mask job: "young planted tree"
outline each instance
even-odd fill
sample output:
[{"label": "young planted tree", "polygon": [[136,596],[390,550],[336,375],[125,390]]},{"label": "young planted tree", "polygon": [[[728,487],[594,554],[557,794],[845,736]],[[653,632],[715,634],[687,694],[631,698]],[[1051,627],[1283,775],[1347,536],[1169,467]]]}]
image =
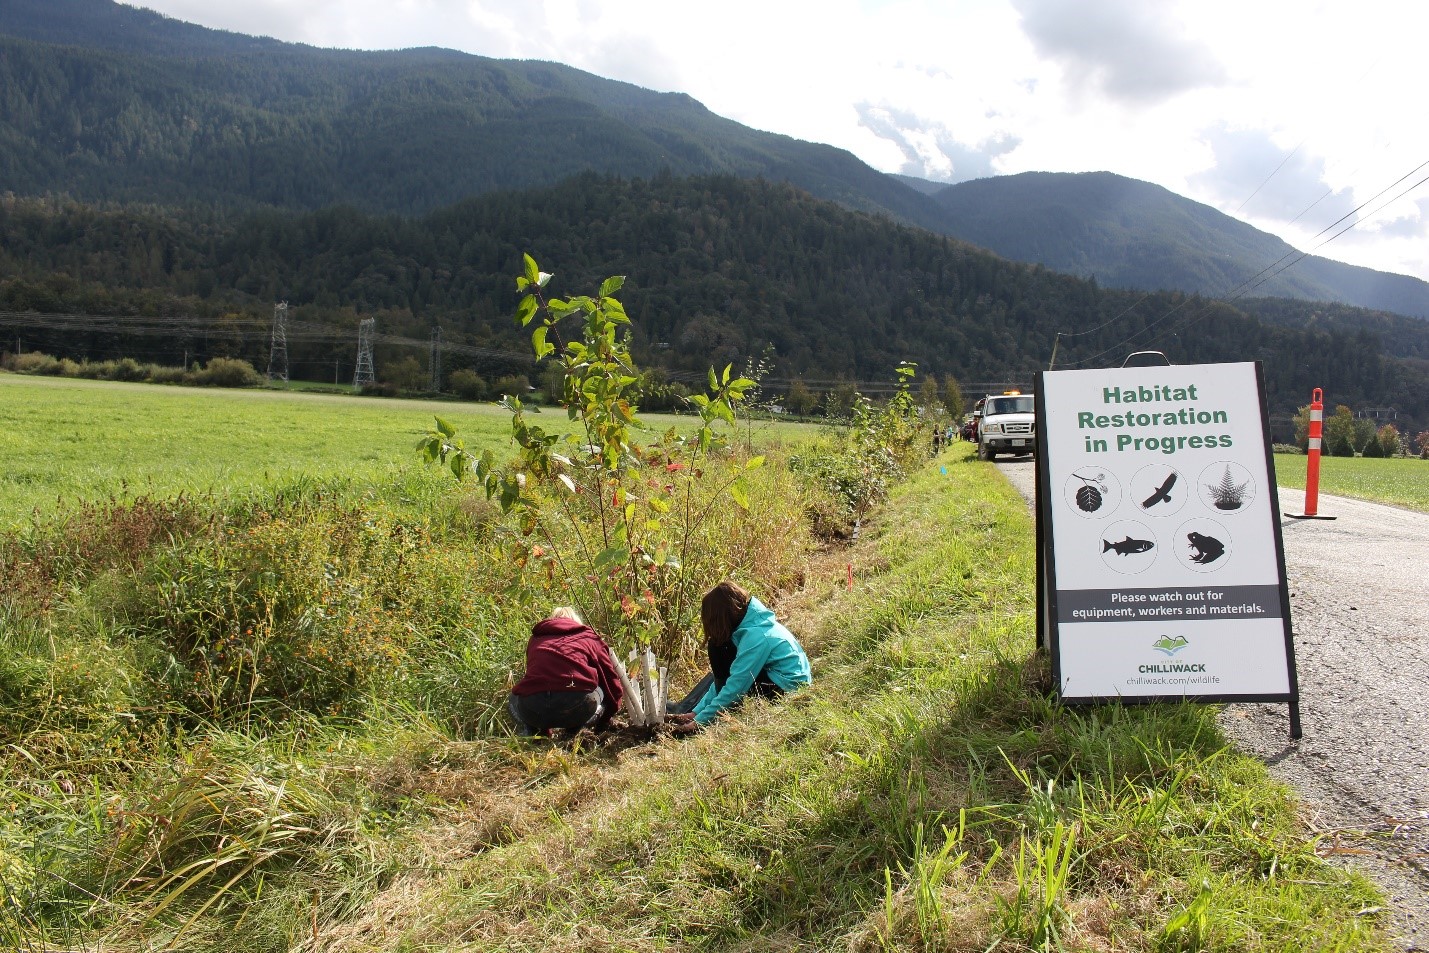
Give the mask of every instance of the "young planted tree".
[{"label": "young planted tree", "polygon": [[518,459],[501,465],[489,450],[478,456],[465,450],[453,427],[441,418],[417,447],[429,461],[445,463],[459,479],[472,475],[515,521],[505,541],[512,559],[535,570],[592,624],[618,640],[652,645],[664,658],[691,650],[699,591],[742,567],[731,565],[710,526],[729,506],[749,507],[747,473],[763,464],[761,456],[740,460],[722,453],[752,380],[709,370],[708,392],[688,398],[700,417],[693,435],[681,435],[672,429],[647,444],[636,442],[643,429],[637,414],[641,374],[634,366],[624,331],[630,322],[617,296],[624,278],[608,277],[594,296],[548,297],[550,278],[528,254],[516,286],[522,297],[515,316],[530,332],[535,358],[553,361],[561,369],[562,401],[575,432],[563,434],[532,424],[519,397],[507,394],[500,403],[510,412]]},{"label": "young planted tree", "polygon": [[[1361,418],[1356,418],[1353,423],[1353,437],[1352,442],[1356,451],[1368,454],[1369,444],[1376,443],[1376,429],[1372,420]],[[1381,456],[1377,446],[1373,456]]]},{"label": "young planted tree", "polygon": [[944,418],[945,412],[938,382],[935,376],[931,375],[925,377],[920,386],[918,399],[924,415],[924,419],[936,424]]}]

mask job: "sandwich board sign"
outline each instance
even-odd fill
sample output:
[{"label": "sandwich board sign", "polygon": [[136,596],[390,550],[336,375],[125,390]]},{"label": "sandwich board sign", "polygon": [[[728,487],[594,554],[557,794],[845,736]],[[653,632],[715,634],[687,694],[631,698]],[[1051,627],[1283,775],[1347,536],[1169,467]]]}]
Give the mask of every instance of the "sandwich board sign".
[{"label": "sandwich board sign", "polygon": [[1038,635],[1049,654],[1059,695],[1067,703],[1180,701],[1289,703],[1291,737],[1300,737],[1298,697],[1282,539],[1261,369],[1257,362],[1042,372],[1036,386],[1037,435]]}]

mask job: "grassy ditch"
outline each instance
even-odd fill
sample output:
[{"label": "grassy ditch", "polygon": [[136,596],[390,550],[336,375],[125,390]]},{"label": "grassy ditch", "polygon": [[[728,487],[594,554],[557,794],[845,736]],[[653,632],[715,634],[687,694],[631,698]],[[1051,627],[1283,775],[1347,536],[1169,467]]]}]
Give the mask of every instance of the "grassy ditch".
[{"label": "grassy ditch", "polygon": [[388,489],[315,483],[241,502],[183,501],[84,510],[50,533],[10,538],[0,566],[11,574],[0,616],[0,945],[18,949],[349,950],[1209,950],[1390,949],[1369,911],[1381,903],[1367,882],[1320,862],[1285,792],[1255,762],[1228,751],[1206,707],[1060,709],[1039,690],[1046,674],[1032,652],[1031,525],[1024,503],[960,445],[895,489],[853,546],[804,561],[806,537],[786,516],[818,503],[791,483],[775,452],[750,487],[755,522],[713,532],[805,641],[814,661],[816,685],[776,706],[756,704],[696,738],[626,746],[513,739],[499,716],[505,673],[518,665],[526,626],[553,595],[487,543],[491,513],[475,498],[414,476]]},{"label": "grassy ditch", "polygon": [[[854,553],[852,592],[842,561],[812,573],[802,596],[780,605],[815,657],[816,687],[776,707],[759,706],[691,741],[628,751],[610,760],[552,747],[507,748],[506,759],[525,759],[526,782],[498,820],[449,800],[450,820],[426,831],[423,860],[373,897],[363,914],[325,934],[339,949],[524,950],[985,950],[989,949],[1208,950],[1390,949],[1368,913],[1380,904],[1367,881],[1323,864],[1296,818],[1292,801],[1258,763],[1227,750],[1210,709],[1188,705],[1082,711],[1059,708],[1037,689],[1045,674],[1031,653],[1030,530],[1025,507],[991,470],[945,456],[947,476],[932,467],[901,489]],[[463,768],[466,751],[438,746],[425,752],[436,775],[492,770],[489,762]]]},{"label": "grassy ditch", "polygon": [[[1379,458],[1321,456],[1320,492],[1394,505],[1429,513],[1429,461],[1409,457]],[[1279,454],[1274,457],[1277,484],[1300,489],[1305,489],[1307,457],[1303,455]]]}]

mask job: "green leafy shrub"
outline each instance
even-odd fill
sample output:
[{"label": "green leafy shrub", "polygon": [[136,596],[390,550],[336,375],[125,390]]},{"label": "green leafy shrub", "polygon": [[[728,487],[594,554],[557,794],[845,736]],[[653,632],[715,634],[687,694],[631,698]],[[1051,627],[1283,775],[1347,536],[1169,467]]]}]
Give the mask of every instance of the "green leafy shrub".
[{"label": "green leafy shrub", "polygon": [[457,396],[467,400],[480,400],[486,397],[488,390],[486,382],[474,371],[468,368],[461,368],[451,373],[448,382],[450,388]]},{"label": "green leafy shrub", "polygon": [[26,352],[15,354],[6,354],[3,363],[3,368],[16,373],[38,375],[57,375],[61,373],[61,363],[52,356],[38,352]]},{"label": "green leafy shrub", "polygon": [[209,361],[202,370],[192,376],[193,383],[203,386],[228,387],[250,387],[259,385],[264,379],[249,362],[239,359],[216,357]]},{"label": "green leafy shrub", "polygon": [[525,399],[531,388],[530,379],[524,375],[506,375],[496,379],[492,387],[492,393],[499,395],[508,395],[521,399]]},{"label": "green leafy shrub", "polygon": [[187,370],[180,366],[167,366],[150,363],[147,367],[147,378],[150,382],[158,384],[184,384],[189,376]]},{"label": "green leafy shrub", "polygon": [[289,710],[336,713],[355,711],[363,706],[368,688],[403,664],[408,646],[419,628],[443,629],[460,623],[466,594],[453,567],[422,556],[430,541],[423,528],[332,501],[318,500],[274,511],[262,509],[216,526],[211,533],[161,554],[143,575],[129,611],[137,628],[164,641],[191,676],[183,701],[189,709],[216,720],[284,717]]},{"label": "green leafy shrub", "polygon": [[727,506],[749,509],[749,473],[762,465],[763,457],[740,458],[726,451],[724,437],[715,433],[716,422],[735,427],[735,407],[753,381],[710,369],[709,392],[689,398],[701,419],[696,435],[685,439],[672,430],[645,445],[637,442],[641,429],[637,407],[641,381],[622,331],[631,323],[616,295],[625,280],[617,275],[604,280],[595,296],[547,297],[549,278],[528,254],[515,286],[522,296],[515,318],[531,331],[534,356],[557,362],[546,378],[562,384],[561,402],[580,431],[569,435],[554,434],[528,420],[520,395],[525,378],[497,381],[521,456],[513,466],[500,466],[490,451],[478,457],[465,450],[453,427],[441,418],[416,448],[428,461],[445,463],[459,479],[470,474],[517,524],[503,539],[511,563],[534,570],[532,586],[557,588],[591,625],[620,641],[651,645],[666,659],[692,652],[699,591],[739,568],[709,532]]},{"label": "green leafy shrub", "polygon": [[131,358],[125,357],[115,362],[109,377],[112,380],[126,382],[140,382],[146,380],[148,376],[148,368]]}]

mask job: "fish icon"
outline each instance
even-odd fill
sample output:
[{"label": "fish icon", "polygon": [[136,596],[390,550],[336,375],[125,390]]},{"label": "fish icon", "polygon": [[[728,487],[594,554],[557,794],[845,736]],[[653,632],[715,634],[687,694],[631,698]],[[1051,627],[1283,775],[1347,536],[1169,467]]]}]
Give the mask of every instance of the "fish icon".
[{"label": "fish icon", "polygon": [[1103,552],[1114,551],[1119,555],[1123,555],[1145,552],[1153,548],[1154,544],[1151,540],[1132,539],[1129,535],[1121,541],[1115,542],[1103,540]]},{"label": "fish icon", "polygon": [[1170,490],[1177,480],[1177,475],[1174,471],[1169,474],[1161,485],[1151,496],[1141,503],[1142,509],[1148,509],[1159,503],[1170,502]]}]

